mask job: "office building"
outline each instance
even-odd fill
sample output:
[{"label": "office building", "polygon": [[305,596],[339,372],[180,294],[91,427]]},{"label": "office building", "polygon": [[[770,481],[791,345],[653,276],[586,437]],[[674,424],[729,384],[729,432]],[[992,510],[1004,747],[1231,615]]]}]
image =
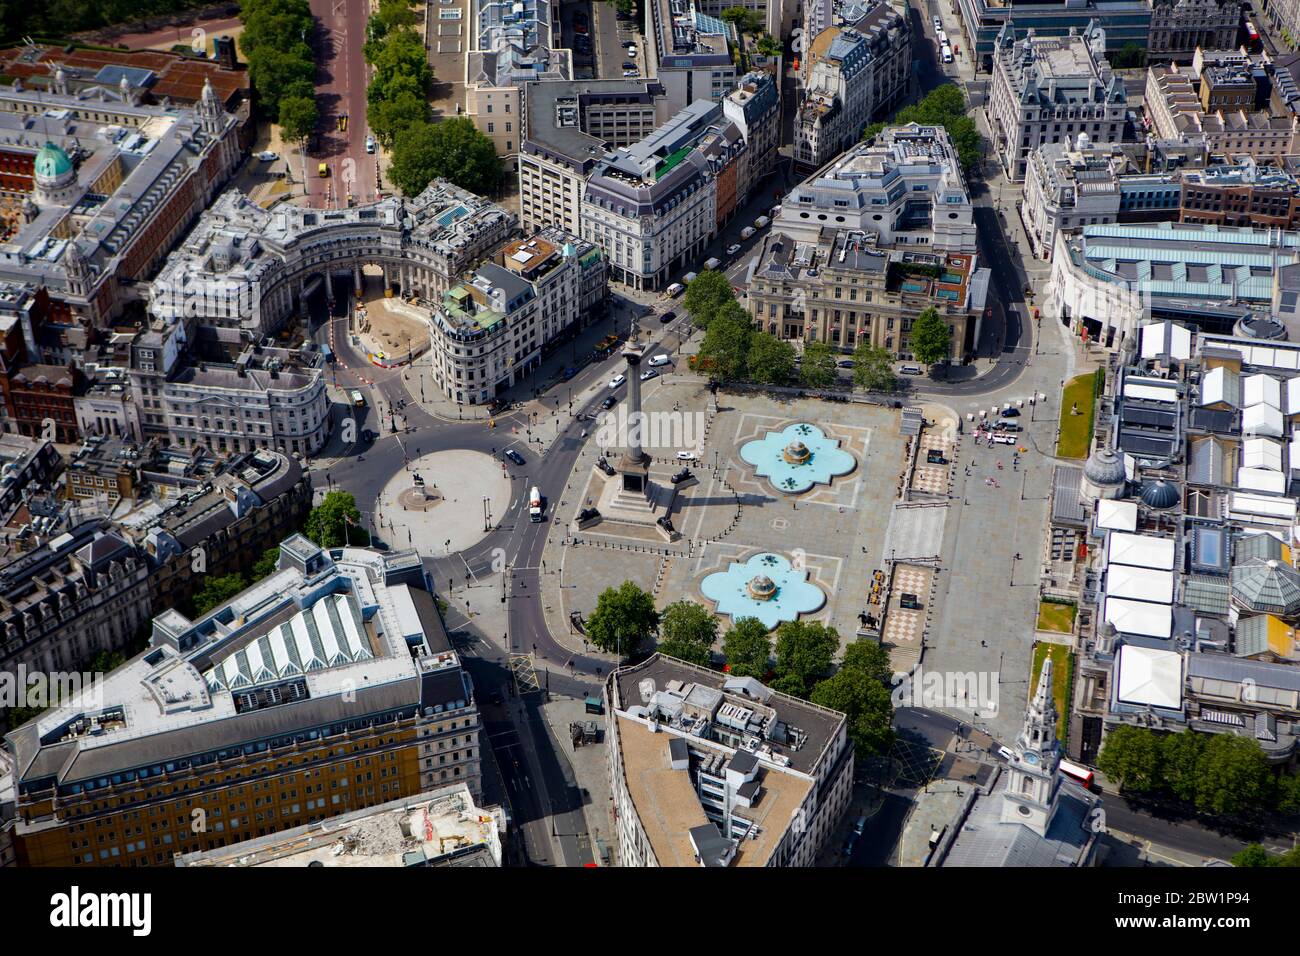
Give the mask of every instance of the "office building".
[{"label": "office building", "polygon": [[450,399],[467,404],[490,404],[500,392],[540,365],[542,357],[577,334],[583,317],[602,303],[606,293],[605,260],[600,248],[555,230],[507,245],[502,253],[502,264],[487,261],[470,278],[448,291],[430,313],[433,379]]},{"label": "office building", "polygon": [[[725,118],[721,104],[699,99],[640,142],[608,154],[597,162],[583,193],[581,223],[583,239],[605,250],[612,278],[641,290],[659,289],[668,284],[673,273],[695,267],[709,240],[715,235],[718,221],[718,181],[725,170],[747,152],[735,126]],[[708,157],[698,147],[711,132],[724,135],[729,145],[725,152]]]},{"label": "office building", "polygon": [[824,228],[866,233],[881,247],[917,246],[941,252],[976,252],[976,232],[973,209],[957,156],[944,128],[911,125],[885,128],[873,143],[859,145],[794,188],[783,201],[772,228],[803,242],[815,242]]},{"label": "office building", "polygon": [[1064,37],[1044,37],[1030,31],[1020,39],[1009,21],[998,38],[988,112],[994,139],[993,148],[1009,179],[1023,181],[1031,154],[1043,143],[1068,142],[1085,133],[1095,142],[1120,142],[1125,138],[1127,96],[1123,81],[1113,74],[1105,57],[1105,31],[1094,21],[1081,33],[1072,32]]},{"label": "office building", "polygon": [[494,144],[508,172],[515,172],[523,133],[523,99],[525,84],[542,81],[563,81],[572,79],[571,51],[559,48],[558,5],[546,0],[496,0],[475,5],[476,20],[471,29],[471,46],[465,58],[465,113]]},{"label": "office building", "polygon": [[195,621],[170,608],[154,618],[150,647],[108,675],[93,693],[68,700],[6,735],[5,744],[13,758],[17,801],[14,838],[19,864],[72,866],[168,865],[176,855],[216,849],[463,782],[476,800],[480,791],[480,723],[472,685],[447,637],[418,553],[411,551],[382,555],[351,547],[326,552],[299,535],[281,542],[279,570]]},{"label": "office building", "polygon": [[212,475],[169,498],[160,489],[150,488],[151,498],[119,520],[120,532],[135,542],[149,563],[149,591],[154,608],[186,607],[208,579],[237,573],[249,578],[258,559],[304,523],[312,504],[311,477],[297,458],[271,451],[238,453],[220,461]]},{"label": "office building", "polygon": [[657,654],[643,663],[611,672],[605,683],[606,742],[621,864],[625,866],[810,867],[846,810],[852,788],[854,757],[843,714],[774,691],[752,678],[729,678],[717,672]]},{"label": "office building", "polygon": [[795,120],[795,162],[802,167],[816,169],[856,143],[869,121],[894,111],[908,91],[911,74],[911,36],[906,17],[885,1],[870,4],[851,4],[840,10],[845,25],[828,27],[813,37],[803,63],[804,97]]},{"label": "office building", "polygon": [[1262,166],[1246,155],[1239,163],[1184,171],[1180,176],[1182,186],[1179,222],[1288,230],[1300,229],[1300,187],[1292,167]]},{"label": "office building", "polygon": [[1051,259],[1058,233],[1075,231],[1088,225],[1177,219],[1183,190],[1178,173],[1144,173],[1134,168],[1134,151],[1112,144],[1092,144],[1084,133],[1076,141],[1044,144],[1034,151],[1027,169],[1020,215],[1036,257]]},{"label": "office building", "polygon": [[1261,94],[1260,89],[1269,90],[1268,71],[1237,55],[1198,57],[1194,68],[1181,67],[1177,64],[1150,66],[1144,96],[1144,107],[1151,134],[1159,138],[1203,138],[1209,154],[1235,157],[1248,156],[1259,162],[1277,162],[1300,149],[1300,101],[1280,106],[1274,97]]},{"label": "office building", "polygon": [[649,77],[657,81],[665,91],[669,112],[675,113],[702,99],[719,102],[735,88],[739,73],[730,48],[738,42],[735,26],[700,11],[694,0],[647,0],[642,4],[644,15],[642,61]]},{"label": "office building", "polygon": [[1148,62],[1168,61],[1189,62],[1198,49],[1227,50],[1235,45],[1242,22],[1241,6],[1232,0],[1151,0],[1151,15],[1149,41],[1145,50]]},{"label": "office building", "polygon": [[781,110],[779,92],[772,76],[768,73],[752,71],[740,79],[738,87],[723,100],[723,114],[740,132],[747,147],[746,177],[738,183],[737,190],[740,196],[749,196],[755,186],[776,170],[780,143],[780,124]]},{"label": "office building", "polygon": [[994,73],[1000,34],[1013,18],[1019,31],[1033,30],[1035,37],[1060,38],[1085,31],[1094,22],[1105,31],[1105,52],[1112,53],[1135,45],[1144,49],[1148,43],[1152,13],[1151,0],[1093,0],[1087,4],[1050,0],[1011,3],[1004,0],[959,0],[958,9],[961,25],[961,49],[972,54],[977,72]]},{"label": "office building", "polygon": [[124,651],[139,639],[150,615],[148,568],[143,555],[104,519],[81,523],[71,531],[49,538],[35,548],[7,556],[0,568],[0,670],[13,675],[19,668],[51,675],[84,668],[98,653]]},{"label": "office building", "polygon": [[532,83],[526,90],[527,134],[519,160],[522,229],[529,232],[552,225],[572,235],[580,235],[582,194],[587,180],[606,150],[629,146],[647,136],[670,116],[663,86],[651,79]]}]

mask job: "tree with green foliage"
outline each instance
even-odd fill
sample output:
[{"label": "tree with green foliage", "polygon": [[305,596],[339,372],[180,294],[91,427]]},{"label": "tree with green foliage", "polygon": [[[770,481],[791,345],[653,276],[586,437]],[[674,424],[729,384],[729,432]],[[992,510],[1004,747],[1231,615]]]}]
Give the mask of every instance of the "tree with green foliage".
[{"label": "tree with green foliage", "polygon": [[1159,738],[1148,729],[1122,725],[1110,731],[1097,758],[1097,767],[1123,789],[1136,792],[1146,792],[1160,789],[1163,783],[1161,747]]},{"label": "tree with green foliage", "polygon": [[753,332],[748,315],[737,303],[732,302],[723,308],[711,321],[702,341],[699,352],[700,359],[711,363],[714,376],[723,381],[735,381],[744,380],[748,373],[747,364]]},{"label": "tree with green foliage", "polygon": [[278,568],[280,550],[277,545],[264,551],[262,555],[254,565],[252,572],[254,582],[260,580],[275,572]]},{"label": "tree with green foliage", "polygon": [[307,139],[315,129],[319,119],[319,111],[315,98],[295,96],[281,99],[279,106],[279,124],[282,137],[288,142],[301,143]]},{"label": "tree with green foliage", "polygon": [[855,758],[888,753],[894,741],[892,724],[893,710],[890,691],[888,687],[860,670],[842,668],[832,676],[816,684],[810,698],[813,703],[844,713],[846,717],[848,735],[856,748]]},{"label": "tree with green foliage", "polygon": [[773,57],[780,56],[783,52],[783,47],[780,41],[767,33],[763,33],[757,40],[756,47],[758,54],[768,57]]},{"label": "tree with green foliage", "polygon": [[195,616],[202,616],[211,610],[224,604],[247,587],[248,583],[243,576],[237,573],[207,578],[203,587],[195,593],[191,601]]},{"label": "tree with green foliage", "polygon": [[1196,793],[1198,768],[1204,743],[1204,736],[1187,730],[1160,736],[1160,753],[1165,785],[1178,799],[1189,803],[1193,801]]},{"label": "tree with green foliage", "polygon": [[749,9],[743,6],[730,6],[721,12],[720,17],[723,21],[734,24],[739,33],[756,34],[763,28],[763,18],[757,11]]},{"label": "tree with green foliage", "polygon": [[910,350],[919,362],[928,365],[933,365],[950,357],[951,347],[951,334],[948,326],[942,319],[934,307],[930,307],[919,313],[912,326],[909,342]]},{"label": "tree with green foliage", "polygon": [[872,345],[869,339],[863,337],[859,342],[854,352],[854,361],[853,378],[856,386],[869,391],[892,391],[897,384],[892,365],[892,357],[886,349]]},{"label": "tree with green foliage", "polygon": [[729,674],[736,676],[746,676],[761,680],[767,676],[772,649],[768,630],[757,617],[743,617],[735,620],[723,640],[723,654]]},{"label": "tree with green foliage", "polygon": [[587,634],[592,643],[602,650],[624,656],[632,655],[658,627],[659,617],[651,595],[629,579],[616,588],[607,588],[599,595],[596,608],[587,621]]},{"label": "tree with green foliage", "polygon": [[1259,844],[1251,844],[1233,856],[1230,861],[1234,867],[1245,868],[1268,867],[1273,865],[1273,857]]},{"label": "tree with green foliage", "polygon": [[307,0],[243,0],[240,9],[242,30],[237,43],[248,64],[250,82],[262,112],[274,122],[280,122],[281,103],[288,98],[296,99],[303,96],[304,84],[310,99],[315,86],[316,62],[309,41],[316,26]]},{"label": "tree with green foliage", "polygon": [[847,646],[840,666],[842,670],[854,670],[862,673],[871,679],[886,685],[892,685],[894,672],[888,651],[880,644],[873,641],[860,639],[853,642]]},{"label": "tree with green foliage", "polygon": [[419,23],[419,18],[414,9],[410,0],[380,0],[376,16],[388,31],[414,27]]},{"label": "tree with green foliage", "polygon": [[431,114],[427,100],[406,89],[389,98],[382,98],[368,104],[367,113],[370,128],[375,137],[386,149],[391,147],[396,136],[411,127],[429,123]]},{"label": "tree with green foliage", "polygon": [[717,270],[706,270],[688,283],[683,299],[683,305],[697,327],[706,330],[714,317],[725,305],[736,302],[734,290],[725,274]]},{"label": "tree with green foliage", "polygon": [[837,378],[835,353],[829,343],[821,341],[815,341],[805,344],[800,371],[800,380],[803,385],[810,388],[825,388],[834,384]]},{"label": "tree with green foliage", "polygon": [[1271,782],[1266,757],[1258,742],[1253,739],[1230,734],[1214,734],[1206,741],[1198,765],[1195,805],[1199,812],[1225,816],[1235,816],[1247,811],[1261,811],[1269,795]]},{"label": "tree with green foliage", "polygon": [[1291,814],[1300,813],[1300,774],[1294,773],[1284,773],[1276,781],[1273,803],[1281,813]]},{"label": "tree with green foliage", "polygon": [[711,649],[717,638],[718,623],[716,617],[701,605],[693,601],[684,599],[669,604],[660,615],[658,649],[660,653],[707,667],[711,662]]},{"label": "tree with green foliage", "polygon": [[795,369],[795,351],[792,344],[769,333],[761,331],[755,331],[752,336],[746,362],[750,379],[759,383],[773,385],[785,385],[791,380]]},{"label": "tree with green foliage", "polygon": [[942,125],[947,132],[964,170],[969,171],[975,168],[980,160],[982,140],[973,119],[967,114],[964,95],[955,84],[947,83],[936,88],[919,102],[903,107],[885,123],[870,124],[864,129],[863,140],[872,140],[887,126],[899,126],[914,122],[923,125]]},{"label": "tree with green foliage", "polygon": [[406,196],[416,196],[435,178],[442,178],[479,195],[492,194],[499,185],[502,174],[502,165],[492,142],[466,117],[441,120],[437,123],[413,125],[395,135],[389,177]]},{"label": "tree with green foliage", "polygon": [[807,699],[814,684],[830,669],[833,656],[839,646],[839,638],[835,629],[818,622],[800,621],[786,621],[777,627],[775,676],[772,685],[775,689],[796,697]]},{"label": "tree with green foliage", "polygon": [[361,516],[353,493],[339,490],[328,492],[320,504],[312,509],[304,524],[303,533],[320,547],[328,549],[353,544],[369,544],[369,535],[360,525]]}]

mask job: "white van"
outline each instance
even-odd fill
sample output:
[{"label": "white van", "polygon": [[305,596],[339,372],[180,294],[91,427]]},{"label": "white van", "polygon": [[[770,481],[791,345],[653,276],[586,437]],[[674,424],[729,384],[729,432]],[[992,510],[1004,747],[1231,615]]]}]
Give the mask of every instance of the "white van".
[{"label": "white van", "polygon": [[771,220],[768,216],[761,216],[754,222],[754,227],[757,229],[762,229],[768,226]]},{"label": "white van", "polygon": [[683,277],[683,281],[688,284],[693,281],[698,277],[696,272],[687,272]]},{"label": "white van", "polygon": [[710,258],[703,264],[703,268],[707,270],[716,270],[721,264],[721,260],[717,258]]},{"label": "white van", "polygon": [[660,354],[654,356],[648,360],[647,365],[654,367],[661,367],[669,364],[670,360],[669,356],[666,354]]},{"label": "white van", "polygon": [[946,43],[944,43],[941,49],[941,57],[943,63],[952,63],[954,59],[951,47]]},{"label": "white van", "polygon": [[740,237],[742,241],[747,240],[754,235],[755,231],[753,227],[748,226],[741,230]]},{"label": "white van", "polygon": [[684,291],[684,286],[680,283],[674,282],[667,287],[666,292],[667,297],[672,298],[680,294]]}]

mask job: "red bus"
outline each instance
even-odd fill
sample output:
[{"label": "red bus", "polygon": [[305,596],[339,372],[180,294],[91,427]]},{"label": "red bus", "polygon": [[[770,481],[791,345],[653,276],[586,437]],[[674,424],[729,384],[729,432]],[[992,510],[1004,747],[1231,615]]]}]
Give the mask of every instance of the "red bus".
[{"label": "red bus", "polygon": [[1246,21],[1245,26],[1249,48],[1251,52],[1258,52],[1262,46],[1261,37],[1253,23],[1250,21]]},{"label": "red bus", "polygon": [[1094,775],[1092,771],[1082,766],[1073,763],[1062,758],[1059,763],[1059,768],[1061,772],[1072,778],[1082,784],[1086,789],[1091,789],[1094,781]]}]

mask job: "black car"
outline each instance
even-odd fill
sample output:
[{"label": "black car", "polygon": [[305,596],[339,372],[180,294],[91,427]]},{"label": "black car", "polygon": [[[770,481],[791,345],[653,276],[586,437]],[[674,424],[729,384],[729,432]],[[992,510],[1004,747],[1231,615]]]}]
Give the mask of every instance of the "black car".
[{"label": "black car", "polygon": [[692,476],[690,470],[687,468],[683,468],[672,476],[671,481],[672,484],[678,484],[688,479]]},{"label": "black car", "polygon": [[1021,415],[1021,411],[1017,408],[1013,406],[1008,406],[1001,411],[1001,417],[1016,417]]},{"label": "black car", "polygon": [[609,476],[613,476],[616,472],[603,456],[598,458],[597,463],[597,467],[604,473]]},{"label": "black car", "polygon": [[525,464],[525,459],[519,452],[513,449],[506,449],[504,453],[505,457],[515,464],[521,466]]},{"label": "black car", "polygon": [[607,410],[613,407],[618,400],[616,396],[610,395],[605,398],[601,403],[600,407]]},{"label": "black car", "polygon": [[676,311],[670,311],[663,313],[660,318],[660,322],[664,324],[670,323],[677,318]]}]

